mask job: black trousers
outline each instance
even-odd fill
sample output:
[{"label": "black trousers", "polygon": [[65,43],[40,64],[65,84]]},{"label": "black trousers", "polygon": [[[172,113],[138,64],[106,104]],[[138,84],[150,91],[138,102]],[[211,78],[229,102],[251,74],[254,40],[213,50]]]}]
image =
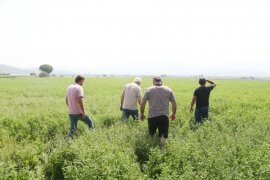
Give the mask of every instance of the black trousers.
[{"label": "black trousers", "polygon": [[148,125],[149,133],[152,137],[155,134],[157,129],[158,129],[159,135],[159,137],[162,137],[163,136],[164,138],[168,138],[169,121],[169,118],[167,116],[163,115],[155,117],[151,118],[148,118]]}]

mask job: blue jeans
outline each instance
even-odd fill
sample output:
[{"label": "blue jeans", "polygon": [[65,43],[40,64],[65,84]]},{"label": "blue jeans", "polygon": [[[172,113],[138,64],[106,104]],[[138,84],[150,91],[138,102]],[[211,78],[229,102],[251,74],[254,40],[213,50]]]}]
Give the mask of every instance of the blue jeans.
[{"label": "blue jeans", "polygon": [[208,112],[209,108],[208,107],[204,107],[202,108],[196,109],[195,114],[195,123],[197,124],[203,121],[203,120],[208,118]]},{"label": "blue jeans", "polygon": [[83,119],[81,114],[69,114],[70,124],[70,131],[68,136],[71,137],[74,135],[77,129],[77,126],[78,120],[84,121],[83,122],[88,125],[89,128],[94,128],[94,126],[93,122],[90,118],[89,115],[86,115],[85,119],[84,117]]},{"label": "blue jeans", "polygon": [[123,113],[122,116],[121,121],[124,122],[130,117],[130,114],[132,116],[133,120],[138,120],[139,116],[138,110],[135,110],[123,109]]}]

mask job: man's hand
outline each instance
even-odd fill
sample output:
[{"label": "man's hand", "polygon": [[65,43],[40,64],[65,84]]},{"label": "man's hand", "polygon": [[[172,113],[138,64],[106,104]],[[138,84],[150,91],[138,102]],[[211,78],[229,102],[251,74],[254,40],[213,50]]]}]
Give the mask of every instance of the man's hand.
[{"label": "man's hand", "polygon": [[175,114],[171,114],[170,118],[173,122],[176,118],[176,115]]},{"label": "man's hand", "polygon": [[84,111],[82,114],[82,117],[83,119],[86,118],[86,114],[87,115]]},{"label": "man's hand", "polygon": [[213,88],[214,86],[215,88],[216,84],[215,82],[210,80],[206,80],[207,83],[208,81],[209,85],[210,83]]},{"label": "man's hand", "polygon": [[145,115],[143,114],[141,114],[141,120],[144,121],[145,117]]},{"label": "man's hand", "polygon": [[194,95],[192,99],[190,108],[190,112],[193,112],[193,108],[196,102],[197,98],[195,95]]}]

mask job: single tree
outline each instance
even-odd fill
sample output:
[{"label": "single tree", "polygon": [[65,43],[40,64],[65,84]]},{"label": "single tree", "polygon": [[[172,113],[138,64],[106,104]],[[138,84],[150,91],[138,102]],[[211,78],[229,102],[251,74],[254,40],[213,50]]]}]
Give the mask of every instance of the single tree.
[{"label": "single tree", "polygon": [[53,67],[52,66],[48,64],[43,64],[45,65],[41,65],[39,68],[40,71],[45,72],[48,74],[49,74],[53,71]]}]

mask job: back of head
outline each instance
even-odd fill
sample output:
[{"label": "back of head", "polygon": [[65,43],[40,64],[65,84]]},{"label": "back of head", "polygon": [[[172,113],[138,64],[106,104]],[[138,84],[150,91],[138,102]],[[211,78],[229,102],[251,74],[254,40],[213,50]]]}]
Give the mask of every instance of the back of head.
[{"label": "back of head", "polygon": [[80,81],[84,81],[85,78],[83,76],[79,75],[77,77],[76,75],[75,82],[75,83],[79,83]]},{"label": "back of head", "polygon": [[157,76],[156,75],[153,79],[153,84],[158,86],[162,85],[162,81],[161,77]]},{"label": "back of head", "polygon": [[136,77],[134,80],[134,83],[138,84],[139,85],[140,85],[142,81],[140,77]]},{"label": "back of head", "polygon": [[200,78],[199,81],[200,86],[201,85],[205,85],[206,83],[206,79],[204,78]]}]

